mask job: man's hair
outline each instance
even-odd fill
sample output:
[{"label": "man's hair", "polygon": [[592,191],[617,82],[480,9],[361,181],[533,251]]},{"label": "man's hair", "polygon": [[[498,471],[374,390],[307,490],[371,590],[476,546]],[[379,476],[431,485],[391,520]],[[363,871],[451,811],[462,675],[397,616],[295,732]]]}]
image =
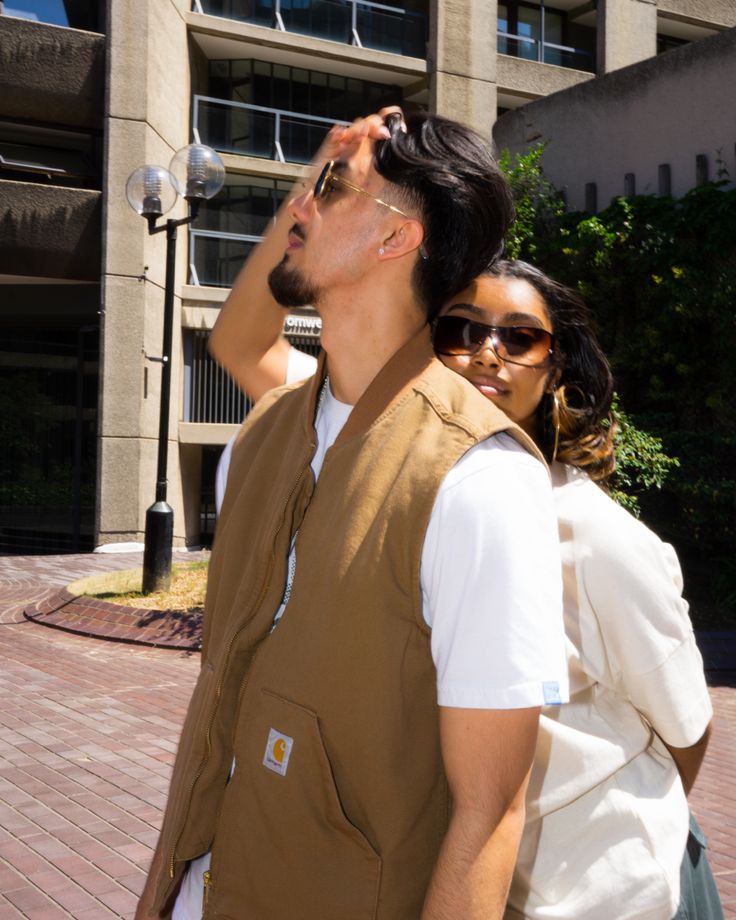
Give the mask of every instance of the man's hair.
[{"label": "man's hair", "polygon": [[446,301],[465,287],[501,253],[505,234],[514,218],[513,204],[509,187],[491,155],[489,144],[477,133],[454,121],[435,115],[419,113],[406,116],[407,131],[392,130],[391,138],[375,143],[375,168],[382,177],[396,186],[403,201],[419,211],[424,228],[424,242],[415,268],[414,285],[431,321]]}]

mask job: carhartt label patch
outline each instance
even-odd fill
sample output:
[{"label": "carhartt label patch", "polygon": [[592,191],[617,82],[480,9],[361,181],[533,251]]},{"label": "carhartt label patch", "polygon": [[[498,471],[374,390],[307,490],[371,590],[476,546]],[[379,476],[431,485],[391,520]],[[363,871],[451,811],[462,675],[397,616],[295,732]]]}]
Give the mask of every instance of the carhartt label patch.
[{"label": "carhartt label patch", "polygon": [[293,739],[272,728],[270,730],[263,761],[263,765],[269,769],[281,775],[285,775],[287,770],[289,758],[293,747]]},{"label": "carhartt label patch", "polygon": [[550,705],[557,705],[561,704],[561,696],[559,688],[559,684],[555,681],[550,681],[548,682],[543,682],[543,696],[545,704]]}]

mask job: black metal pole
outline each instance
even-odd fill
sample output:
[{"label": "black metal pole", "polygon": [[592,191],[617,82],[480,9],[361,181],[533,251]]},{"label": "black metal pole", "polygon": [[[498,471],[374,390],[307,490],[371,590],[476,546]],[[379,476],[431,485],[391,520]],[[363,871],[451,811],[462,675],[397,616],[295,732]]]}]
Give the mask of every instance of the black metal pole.
[{"label": "black metal pole", "polygon": [[168,219],[166,223],[166,265],[164,299],[164,319],[158,449],[156,492],[156,502],[147,509],[146,518],[142,592],[146,594],[161,590],[167,590],[170,584],[173,538],[173,510],[167,502],[167,472],[173,327],[173,316],[177,228],[179,221]]}]

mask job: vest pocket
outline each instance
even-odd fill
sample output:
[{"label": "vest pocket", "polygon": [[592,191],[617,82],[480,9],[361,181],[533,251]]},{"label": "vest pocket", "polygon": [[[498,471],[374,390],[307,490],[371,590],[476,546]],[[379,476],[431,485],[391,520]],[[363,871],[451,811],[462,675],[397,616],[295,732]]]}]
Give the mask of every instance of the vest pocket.
[{"label": "vest pocket", "polygon": [[236,740],[236,768],[228,787],[213,845],[211,916],[255,920],[277,917],[306,920],[375,920],[381,879],[381,859],[362,832],[349,820],[343,809],[315,711],[263,689],[243,707]]}]

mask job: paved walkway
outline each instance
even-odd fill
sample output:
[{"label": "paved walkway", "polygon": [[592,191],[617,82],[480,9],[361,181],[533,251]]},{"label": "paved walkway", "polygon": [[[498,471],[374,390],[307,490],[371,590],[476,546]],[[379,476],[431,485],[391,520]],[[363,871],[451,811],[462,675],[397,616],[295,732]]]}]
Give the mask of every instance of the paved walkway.
[{"label": "paved walkway", "polygon": [[[66,633],[25,619],[22,610],[51,596],[70,581],[85,574],[140,565],[140,554],[48,557],[0,557],[0,920],[13,918],[95,920],[132,917],[156,837],[180,726],[200,662],[197,653],[116,643]],[[710,856],[729,920],[736,918],[736,673],[721,670],[710,674],[717,721],[716,733],[692,799],[692,806],[711,842]],[[717,638],[715,649],[723,652],[727,636]]]}]

